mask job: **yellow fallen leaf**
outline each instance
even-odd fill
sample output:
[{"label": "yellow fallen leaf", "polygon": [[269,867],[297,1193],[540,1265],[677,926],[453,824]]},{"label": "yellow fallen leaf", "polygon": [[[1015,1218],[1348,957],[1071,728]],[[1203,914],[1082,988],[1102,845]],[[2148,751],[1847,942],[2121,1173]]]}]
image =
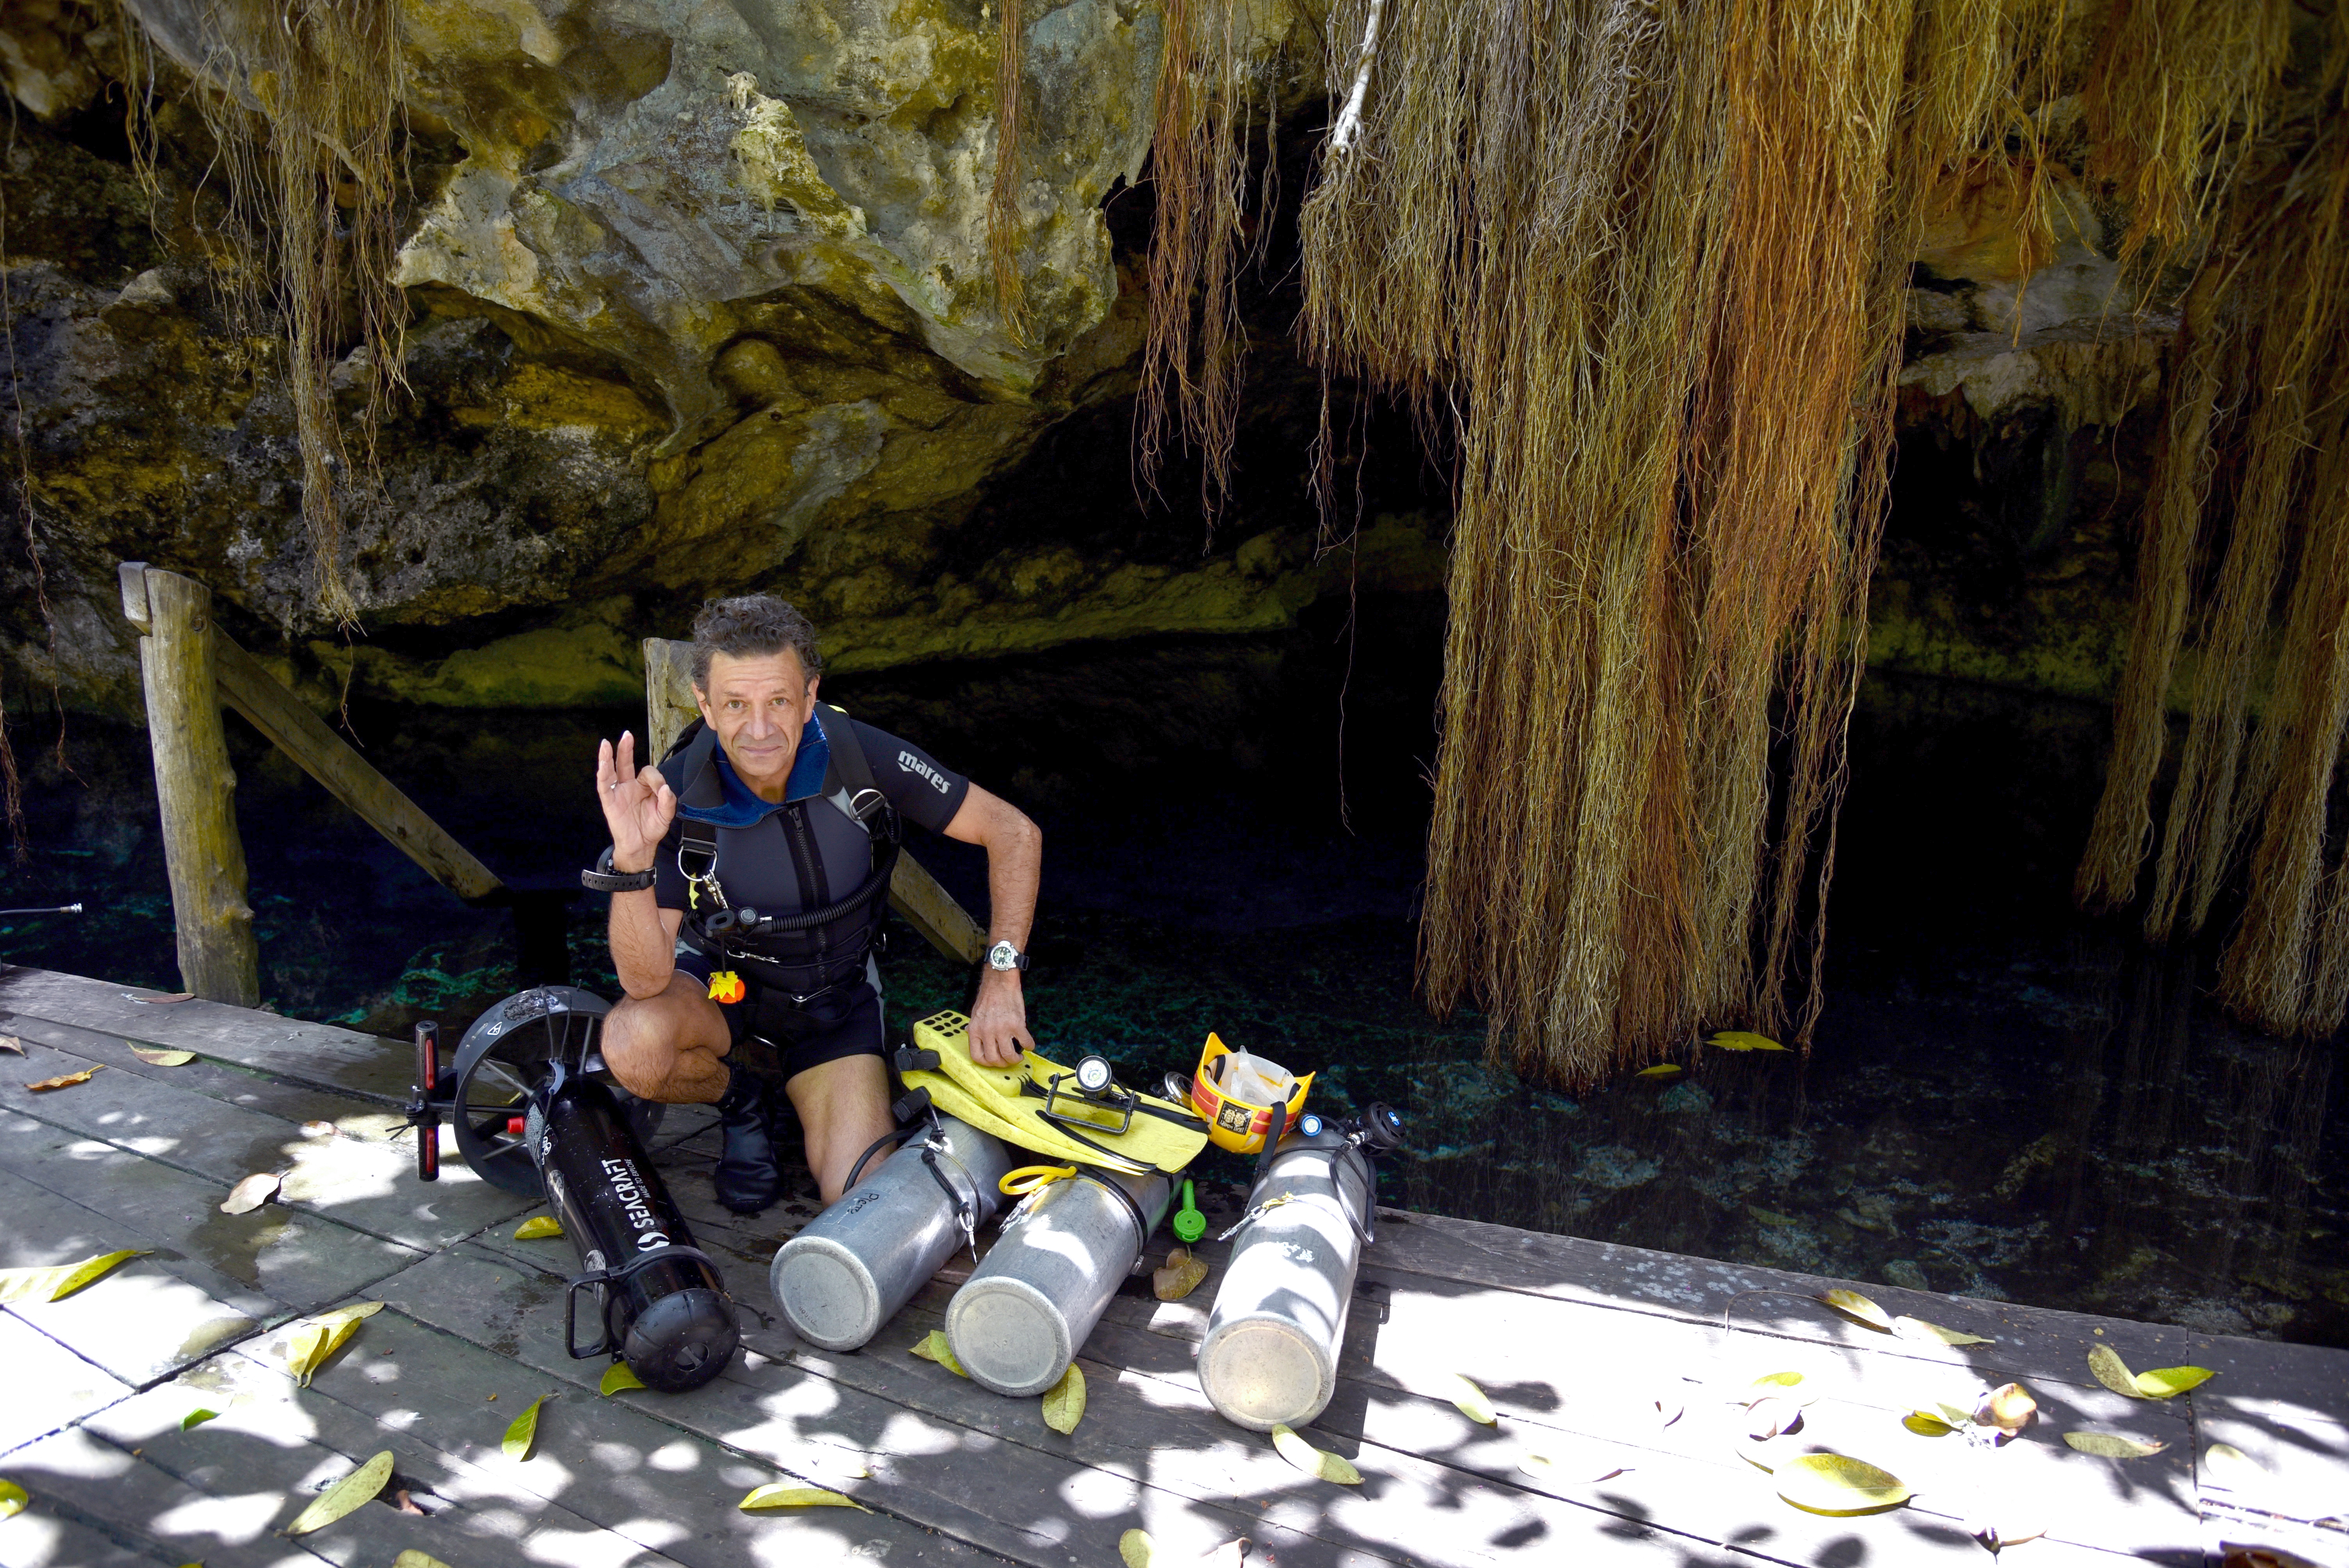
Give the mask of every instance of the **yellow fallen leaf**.
[{"label": "yellow fallen leaf", "polygon": [[1164,1265],[1154,1271],[1153,1279],[1154,1293],[1158,1300],[1170,1302],[1185,1298],[1208,1275],[1208,1266],[1184,1246],[1171,1248]]},{"label": "yellow fallen leaf", "polygon": [[548,1396],[543,1396],[535,1400],[509,1424],[502,1441],[502,1450],[508,1459],[525,1461],[531,1457],[537,1433],[539,1413]]},{"label": "yellow fallen leaf", "polygon": [[2209,1483],[2235,1491],[2252,1490],[2267,1479],[2266,1469],[2239,1448],[2227,1443],[2212,1443],[2204,1451],[2203,1479]]},{"label": "yellow fallen leaf", "polygon": [[1993,1343],[1989,1338],[1948,1328],[1912,1316],[1901,1315],[1891,1319],[1891,1329],[1899,1336],[1915,1341],[1935,1343],[1955,1346]]},{"label": "yellow fallen leaf", "polygon": [[22,1487],[11,1481],[0,1480],[0,1519],[5,1519],[22,1511],[29,1503],[29,1496]]},{"label": "yellow fallen leaf", "polygon": [[1060,1378],[1041,1398],[1041,1413],[1046,1425],[1054,1431],[1065,1435],[1073,1432],[1084,1414],[1087,1399],[1086,1382],[1081,1370],[1073,1360]]},{"label": "yellow fallen leaf", "polygon": [[1798,1388],[1805,1381],[1805,1375],[1798,1371],[1790,1370],[1764,1374],[1754,1378],[1751,1386],[1753,1392],[1751,1398],[1784,1395],[1785,1391]]},{"label": "yellow fallen leaf", "polygon": [[1891,1318],[1878,1304],[1859,1293],[1844,1289],[1835,1289],[1824,1293],[1816,1298],[1833,1308],[1869,1326],[1890,1333],[1894,1326]]},{"label": "yellow fallen leaf", "polygon": [[942,1330],[933,1330],[920,1342],[911,1347],[911,1355],[937,1363],[958,1376],[968,1376],[953,1354],[947,1337]]},{"label": "yellow fallen leaf", "polygon": [[402,1551],[394,1561],[393,1568],[450,1568],[449,1564],[419,1550],[408,1549]]},{"label": "yellow fallen leaf", "polygon": [[131,1049],[139,1058],[151,1065],[161,1067],[178,1067],[187,1065],[197,1059],[196,1053],[190,1051],[133,1046]]},{"label": "yellow fallen leaf", "polygon": [[513,1240],[524,1240],[560,1238],[564,1233],[558,1220],[549,1215],[538,1215],[524,1221],[514,1233]]},{"label": "yellow fallen leaf", "polygon": [[1683,1070],[1679,1065],[1671,1063],[1661,1063],[1641,1069],[1633,1076],[1643,1078],[1661,1078],[1678,1075]]},{"label": "yellow fallen leaf", "polygon": [[1902,1418],[1902,1426],[1918,1435],[1935,1438],[1949,1435],[1959,1429],[1938,1416],[1920,1410],[1912,1412]]},{"label": "yellow fallen leaf", "polygon": [[2088,1355],[2088,1363],[2092,1374],[2099,1383],[2112,1391],[2135,1399],[2146,1397],[2137,1385],[2136,1377],[2111,1346],[2099,1344],[2092,1346]]},{"label": "yellow fallen leaf", "polygon": [[1901,1505],[1911,1496],[1910,1489],[1899,1478],[1871,1464],[1837,1453],[1808,1453],[1782,1461],[1774,1473],[1780,1497],[1791,1504],[1807,1511],[1838,1515],[1875,1512]]},{"label": "yellow fallen leaf", "polygon": [[738,1505],[739,1510],[752,1511],[817,1506],[851,1508],[864,1511],[872,1511],[837,1491],[785,1483],[774,1483],[759,1487],[747,1495]]},{"label": "yellow fallen leaf", "polygon": [[1319,1479],[1344,1485],[1359,1485],[1362,1478],[1354,1466],[1340,1456],[1318,1449],[1287,1425],[1276,1425],[1271,1431],[1271,1439],[1277,1452],[1295,1468]]},{"label": "yellow fallen leaf", "polygon": [[2037,1411],[2036,1400],[2018,1383],[2010,1382],[1986,1395],[1973,1412],[1973,1419],[1979,1425],[1996,1429],[2011,1437],[2018,1433],[2031,1423]]},{"label": "yellow fallen leaf", "polygon": [[125,994],[129,999],[136,1003],[154,1005],[180,1003],[195,999],[193,992],[184,992],[140,995]]},{"label": "yellow fallen leaf", "polygon": [[2090,1429],[2064,1432],[2064,1441],[2075,1450],[2098,1457],[2127,1459],[2150,1456],[2163,1451],[2168,1445],[2164,1442],[2137,1439],[2116,1433]]},{"label": "yellow fallen leaf", "polygon": [[75,1263],[47,1267],[32,1267],[0,1270],[0,1305],[22,1301],[50,1302],[61,1300],[88,1286],[126,1261],[149,1254],[150,1249],[124,1249],[98,1255]]},{"label": "yellow fallen leaf", "polygon": [[219,1206],[220,1212],[230,1214],[242,1214],[258,1208],[276,1195],[282,1184],[283,1175],[277,1172],[257,1172],[241,1180]]},{"label": "yellow fallen leaf", "polygon": [[20,1038],[15,1035],[0,1034],[0,1051],[22,1056],[26,1055],[25,1048]]},{"label": "yellow fallen leaf", "polygon": [[1756,1051],[1785,1051],[1787,1047],[1766,1037],[1748,1031],[1718,1031],[1705,1042],[1715,1048],[1737,1052]]},{"label": "yellow fallen leaf", "polygon": [[391,1451],[383,1449],[307,1505],[283,1533],[289,1535],[306,1533],[333,1523],[377,1496],[389,1478],[394,1464]]},{"label": "yellow fallen leaf", "polygon": [[2133,1381],[2142,1397],[2157,1399],[2168,1398],[2199,1386],[2217,1375],[2210,1369],[2196,1367],[2178,1367],[2155,1369],[2137,1374]]},{"label": "yellow fallen leaf", "polygon": [[217,1418],[220,1413],[209,1408],[198,1408],[184,1417],[181,1424],[181,1430],[187,1431],[207,1422]]},{"label": "yellow fallen leaf", "polygon": [[1579,1464],[1572,1464],[1551,1456],[1528,1451],[1519,1456],[1516,1463],[1519,1470],[1538,1480],[1554,1485],[1586,1484],[1606,1480],[1623,1472],[1628,1467],[1609,1460],[1588,1460]]},{"label": "yellow fallen leaf", "polygon": [[1122,1534],[1119,1544],[1120,1556],[1126,1568],[1153,1568],[1154,1558],[1154,1543],[1148,1533],[1139,1529],[1130,1529]]},{"label": "yellow fallen leaf", "polygon": [[36,1093],[53,1091],[88,1081],[95,1072],[103,1068],[104,1064],[98,1064],[80,1071],[58,1076],[29,1083],[26,1086],[28,1091]]},{"label": "yellow fallen leaf", "polygon": [[1452,1375],[1444,1393],[1469,1419],[1482,1425],[1493,1426],[1497,1424],[1497,1413],[1488,1398],[1477,1385],[1464,1376]]},{"label": "yellow fallen leaf", "polygon": [[382,1309],[380,1301],[357,1304],[324,1314],[296,1330],[288,1341],[287,1369],[295,1377],[298,1386],[308,1387],[314,1375],[355,1333],[360,1322]]},{"label": "yellow fallen leaf", "polygon": [[1793,1400],[1776,1397],[1766,1397],[1752,1402],[1747,1408],[1747,1437],[1757,1442],[1764,1442],[1800,1425],[1803,1419],[1801,1408]]},{"label": "yellow fallen leaf", "polygon": [[616,1361],[605,1371],[599,1383],[599,1393],[605,1397],[633,1389],[642,1389],[647,1387],[634,1372],[626,1361]]}]

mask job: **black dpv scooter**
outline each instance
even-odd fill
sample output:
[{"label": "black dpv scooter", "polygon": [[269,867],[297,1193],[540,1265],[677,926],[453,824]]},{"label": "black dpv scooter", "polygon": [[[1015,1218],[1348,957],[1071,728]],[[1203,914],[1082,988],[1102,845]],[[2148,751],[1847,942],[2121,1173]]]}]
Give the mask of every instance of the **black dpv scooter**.
[{"label": "black dpv scooter", "polygon": [[[482,1179],[506,1191],[546,1200],[579,1253],[582,1272],[568,1282],[564,1345],[574,1359],[614,1355],[651,1388],[678,1392],[709,1383],[728,1365],[740,1341],[734,1308],[716,1264],[699,1249],[645,1151],[665,1108],[630,1096],[610,1080],[596,1047],[609,1003],[573,986],[544,986],[524,991],[489,1008],[468,1028],[444,1080],[435,1023],[416,1026],[416,1092],[407,1109],[418,1134],[418,1178],[431,1182],[439,1177],[439,1129],[443,1110],[450,1115],[461,1159]],[[579,1307],[585,1295],[595,1321],[595,1340],[580,1344]]]}]

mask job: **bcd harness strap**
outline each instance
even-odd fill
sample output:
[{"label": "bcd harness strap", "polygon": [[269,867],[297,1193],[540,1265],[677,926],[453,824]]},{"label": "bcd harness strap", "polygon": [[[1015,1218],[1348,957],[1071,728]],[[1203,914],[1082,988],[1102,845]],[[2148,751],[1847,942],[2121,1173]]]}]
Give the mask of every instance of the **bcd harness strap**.
[{"label": "bcd harness strap", "polygon": [[[904,835],[900,816],[878,789],[853,726],[840,709],[831,708],[838,722],[827,722],[825,704],[817,706],[816,716],[829,751],[822,798],[861,829],[874,843],[873,873],[845,897],[786,915],[768,915],[731,907],[719,877],[719,826],[678,814],[676,863],[688,883],[687,929],[695,945],[723,967],[746,961],[753,978],[763,978],[802,1003],[833,987],[823,974],[863,965],[881,920],[875,906],[888,892]],[[717,735],[704,724],[663,765],[681,805],[715,806],[725,797],[714,766]],[[863,921],[864,938],[854,954],[797,961],[758,951],[758,938],[804,934],[854,920]],[[774,971],[816,972],[817,985],[803,993]],[[813,892],[796,859],[792,860],[804,902]],[[771,815],[782,831],[782,811]]]}]

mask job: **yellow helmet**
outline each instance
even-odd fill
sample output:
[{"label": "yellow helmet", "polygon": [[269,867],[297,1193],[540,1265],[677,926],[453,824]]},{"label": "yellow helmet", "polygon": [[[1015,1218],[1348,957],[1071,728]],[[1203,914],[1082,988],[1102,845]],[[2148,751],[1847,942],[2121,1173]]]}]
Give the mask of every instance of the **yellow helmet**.
[{"label": "yellow helmet", "polygon": [[[1236,1054],[1212,1032],[1207,1037],[1190,1088],[1193,1108],[1207,1121],[1209,1139],[1220,1148],[1242,1154],[1260,1152],[1277,1108],[1257,1104],[1226,1094],[1219,1086],[1225,1059]],[[1296,1080],[1286,1105],[1285,1126],[1294,1126],[1301,1111],[1314,1075],[1308,1074]]]}]

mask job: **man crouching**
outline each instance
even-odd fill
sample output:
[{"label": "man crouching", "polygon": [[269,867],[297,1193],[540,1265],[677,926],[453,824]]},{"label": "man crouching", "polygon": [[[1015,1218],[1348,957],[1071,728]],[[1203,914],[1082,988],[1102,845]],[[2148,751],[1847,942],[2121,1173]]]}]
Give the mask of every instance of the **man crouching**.
[{"label": "man crouching", "polygon": [[1026,1025],[1021,977],[1040,863],[1040,832],[1025,814],[903,741],[817,702],[821,665],[813,628],[791,604],[758,593],[709,603],[693,624],[692,683],[701,717],[660,766],[636,766],[633,735],[600,746],[596,780],[613,846],[589,884],[612,892],[608,941],[625,996],[604,1024],[605,1065],[630,1092],[658,1102],[717,1104],[725,1139],[714,1181],[719,1202],[740,1213],[764,1209],[781,1191],[774,1142],[793,1110],[804,1130],[805,1157],[827,1204],[840,1196],[857,1158],[892,1130],[879,974],[873,955],[904,823],[983,846],[988,852],[991,942],[972,1009],[969,1037],[978,1062],[1008,1066],[1034,1043]]}]

